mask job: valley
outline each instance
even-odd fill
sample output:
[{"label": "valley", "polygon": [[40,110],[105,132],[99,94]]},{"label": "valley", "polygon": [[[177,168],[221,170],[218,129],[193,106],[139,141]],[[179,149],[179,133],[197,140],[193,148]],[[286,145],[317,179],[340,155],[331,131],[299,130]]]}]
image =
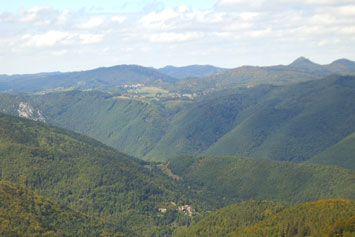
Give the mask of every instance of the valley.
[{"label": "valley", "polygon": [[123,65],[76,72],[0,76],[0,231],[1,235],[107,236],[352,236],[355,232],[354,218],[355,182],[355,63],[344,58],[322,66],[302,57],[289,64],[264,67],[246,66],[230,69],[201,65],[178,67],[169,66],[158,69],[134,65]]}]

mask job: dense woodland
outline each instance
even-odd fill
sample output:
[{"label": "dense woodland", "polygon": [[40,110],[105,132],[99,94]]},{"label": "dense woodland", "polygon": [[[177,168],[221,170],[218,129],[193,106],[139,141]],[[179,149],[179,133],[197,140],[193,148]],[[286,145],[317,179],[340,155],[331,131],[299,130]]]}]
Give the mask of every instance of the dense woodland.
[{"label": "dense woodland", "polygon": [[341,199],[329,199],[296,205],[292,205],[273,201],[249,201],[225,207],[211,214],[203,219],[198,223],[186,229],[181,229],[175,236],[354,236],[355,227],[354,220],[355,205],[354,201]]},{"label": "dense woodland", "polygon": [[327,65],[320,65],[302,57],[288,65],[267,67],[242,67],[228,70],[211,66],[168,67],[159,69],[130,65],[123,65],[80,72],[5,76],[0,76],[0,235],[9,236],[213,236],[355,236],[355,63],[345,59],[337,60]]}]

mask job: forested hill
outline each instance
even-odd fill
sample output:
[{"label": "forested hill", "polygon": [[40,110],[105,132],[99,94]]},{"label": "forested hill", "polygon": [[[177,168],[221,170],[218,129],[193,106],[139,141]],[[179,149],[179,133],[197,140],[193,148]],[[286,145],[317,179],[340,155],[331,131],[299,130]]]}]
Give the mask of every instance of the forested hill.
[{"label": "forested hill", "polygon": [[217,67],[209,65],[191,65],[189,66],[176,67],[174,66],[168,66],[158,69],[158,71],[162,73],[178,79],[188,78],[195,77],[204,77],[227,70],[227,69]]},{"label": "forested hill", "polygon": [[175,86],[175,90],[199,92],[202,91],[228,89],[236,87],[245,86],[249,87],[264,84],[283,85],[321,79],[332,74],[347,75],[355,75],[355,62],[345,59],[340,59],[326,65],[322,65],[315,63],[304,57],[300,57],[290,64],[286,65],[267,66],[263,67],[257,66],[243,66],[228,70],[205,77],[201,78],[188,78],[178,81]]},{"label": "forested hill", "polygon": [[339,59],[327,65],[321,65],[313,62],[301,56],[289,65],[280,65],[263,67],[255,66],[244,66],[231,69],[226,69],[208,65],[192,65],[181,67],[168,66],[158,69],[136,65],[119,65],[108,67],[102,67],[90,70],[60,73],[62,72],[45,73],[18,75],[0,75],[0,92],[24,92],[28,93],[39,92],[63,91],[76,89],[79,90],[97,90],[109,92],[121,92],[126,88],[132,87],[135,88],[143,86],[148,87],[154,87],[182,95],[188,93],[206,93],[212,91],[241,87],[249,87],[264,84],[282,85],[320,79],[326,76],[334,74],[345,75],[355,75],[355,62],[345,59]]},{"label": "forested hill", "polygon": [[350,200],[338,199],[329,199],[315,202],[307,203],[291,206],[281,202],[250,201],[237,204],[226,207],[211,214],[186,230],[182,230],[174,236],[184,236],[188,237],[193,236],[241,236],[245,237],[254,236],[350,236],[354,236],[355,232],[355,202]]},{"label": "forested hill", "polygon": [[252,113],[248,111],[241,122],[205,151],[208,154],[239,154],[247,156],[293,161],[299,162],[307,160],[340,141],[351,134],[355,131],[355,76],[332,76],[321,80],[306,82],[290,86],[282,87],[274,91],[256,106],[252,109]]},{"label": "forested hill", "polygon": [[204,153],[211,155],[240,155],[251,157],[300,162],[309,160],[316,163],[339,165],[348,168],[354,167],[354,159],[347,158],[351,152],[336,152],[337,156],[328,157],[322,158],[312,158],[330,149],[339,150],[333,146],[337,144],[342,147],[340,151],[351,150],[353,139],[342,140],[350,136],[355,130],[355,76],[331,76],[323,79],[284,86],[263,85],[250,88],[242,88],[220,91],[193,99],[172,99],[150,100],[143,98],[135,98],[129,99],[102,92],[92,91],[88,92],[72,91],[39,95],[16,95],[0,94],[0,109],[6,112],[38,120],[44,119],[48,123],[86,134],[122,151],[147,160],[167,160],[179,155]]},{"label": "forested hill", "polygon": [[355,174],[354,170],[314,164],[275,161],[264,159],[247,158],[236,156],[206,156],[198,155],[196,156],[183,156],[170,160],[168,167],[173,173],[181,178],[181,182],[189,186],[189,190],[199,194],[198,198],[212,204],[212,206],[221,207],[240,201],[247,200],[280,200],[295,203],[314,201],[321,199],[334,198],[355,199]]},{"label": "forested hill", "polygon": [[172,216],[161,215],[157,209],[161,207],[168,207],[171,202],[182,204],[191,204],[188,199],[183,197],[181,189],[153,167],[144,162],[139,161],[104,145],[90,138],[68,131],[37,122],[11,116],[0,113],[0,156],[1,180],[7,180],[22,185],[39,194],[66,205],[74,210],[79,211],[91,216],[104,220],[114,228],[109,231],[116,233],[124,233],[132,235],[146,235],[168,233],[174,228],[170,224],[180,215],[174,211]]},{"label": "forested hill", "polygon": [[89,217],[81,213],[71,210],[53,202],[47,198],[40,196],[25,188],[6,181],[0,181],[0,235],[3,236],[96,236],[101,234],[105,234],[104,228],[104,224],[99,221]]},{"label": "forested hill", "polygon": [[114,67],[99,68],[91,70],[65,73],[39,74],[15,76],[0,76],[0,91],[29,92],[50,91],[74,89],[87,90],[89,89],[115,91],[121,87],[135,85],[139,84],[161,86],[169,82],[174,82],[176,79],[161,73],[154,69],[136,65],[119,65]]}]

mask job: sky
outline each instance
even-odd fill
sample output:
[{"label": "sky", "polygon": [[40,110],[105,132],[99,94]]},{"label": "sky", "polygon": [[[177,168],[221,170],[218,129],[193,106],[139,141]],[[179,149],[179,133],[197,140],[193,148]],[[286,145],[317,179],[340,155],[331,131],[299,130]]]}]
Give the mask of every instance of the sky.
[{"label": "sky", "polygon": [[317,63],[327,64],[342,57],[355,61],[355,0],[181,0],[102,0],[98,1],[86,0],[0,0],[0,74],[17,74],[62,71],[77,71],[123,64],[135,64],[159,68],[168,65],[182,66],[196,64],[208,64],[221,67],[232,68],[244,65],[255,65],[264,66],[268,65],[289,64],[298,57],[304,56]]}]

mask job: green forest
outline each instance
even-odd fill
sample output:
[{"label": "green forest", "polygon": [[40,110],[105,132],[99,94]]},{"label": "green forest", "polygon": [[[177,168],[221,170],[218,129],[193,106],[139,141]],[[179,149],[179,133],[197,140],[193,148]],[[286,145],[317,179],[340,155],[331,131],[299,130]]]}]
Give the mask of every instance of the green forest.
[{"label": "green forest", "polygon": [[157,69],[133,65],[123,65],[78,72],[0,76],[0,236],[286,236],[355,236],[355,62],[343,58],[327,65],[316,64],[305,58],[299,58],[290,64],[266,67],[245,66],[232,69],[204,66],[168,67]]}]

